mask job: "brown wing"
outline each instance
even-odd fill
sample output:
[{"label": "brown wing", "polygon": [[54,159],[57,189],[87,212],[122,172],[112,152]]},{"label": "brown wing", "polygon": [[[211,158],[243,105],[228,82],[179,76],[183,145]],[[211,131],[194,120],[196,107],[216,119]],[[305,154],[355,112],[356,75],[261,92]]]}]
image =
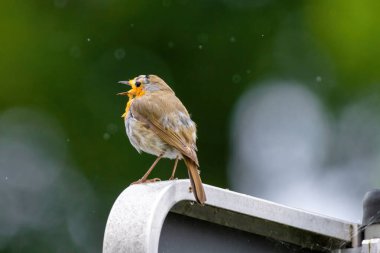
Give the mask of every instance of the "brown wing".
[{"label": "brown wing", "polygon": [[196,129],[195,124],[190,120],[191,124],[187,124],[180,119],[182,117],[190,119],[189,115],[186,109],[180,101],[174,94],[157,92],[153,94],[143,96],[134,100],[131,106],[131,112],[136,119],[145,123],[165,142],[175,148],[185,156],[189,158],[199,166],[197,156],[195,151],[196,149],[195,141],[193,137],[193,133],[195,134]]}]

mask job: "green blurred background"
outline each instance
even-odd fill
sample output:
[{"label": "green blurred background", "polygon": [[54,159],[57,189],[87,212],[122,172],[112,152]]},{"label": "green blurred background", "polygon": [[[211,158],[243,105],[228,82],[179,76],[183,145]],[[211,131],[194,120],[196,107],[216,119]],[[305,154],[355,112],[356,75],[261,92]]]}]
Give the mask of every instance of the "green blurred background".
[{"label": "green blurred background", "polygon": [[[114,94],[126,90],[117,81],[130,79],[141,74],[156,74],[166,80],[186,106],[198,126],[198,147],[203,181],[223,188],[230,187],[227,175],[227,165],[231,148],[229,140],[230,122],[237,102],[242,95],[259,81],[272,78],[297,80],[317,95],[333,117],[349,102],[370,95],[379,102],[380,32],[379,1],[329,1],[221,0],[195,1],[181,0],[145,1],[72,1],[68,0],[26,1],[0,1],[0,112],[2,116],[0,137],[13,132],[24,140],[33,139],[31,146],[39,144],[46,154],[60,161],[62,166],[51,185],[58,185],[63,174],[66,182],[51,193],[48,186],[39,191],[38,206],[45,204],[44,200],[53,194],[54,208],[45,210],[41,215],[41,223],[55,224],[47,227],[22,223],[22,211],[17,219],[17,229],[10,228],[15,224],[4,221],[0,238],[0,252],[100,252],[106,218],[117,195],[133,181],[139,179],[155,158],[147,154],[139,155],[133,148],[126,137],[122,117],[127,100]],[[23,200],[13,199],[12,190],[0,206],[5,211],[12,201],[25,203],[16,210],[28,210],[29,190],[25,190],[20,196]],[[10,172],[0,160],[2,190],[6,189],[13,178],[6,173],[22,174],[15,165]],[[162,161],[153,173],[154,177],[169,178],[173,161]],[[86,212],[80,212],[75,225],[70,225],[64,216],[84,204]],[[178,177],[186,177],[185,167],[181,162]],[[72,183],[67,171],[82,178]],[[8,154],[19,160],[18,148]],[[86,228],[83,233],[75,234],[76,226]],[[40,209],[36,207],[30,213],[30,218]],[[50,213],[59,213],[58,218]]]}]

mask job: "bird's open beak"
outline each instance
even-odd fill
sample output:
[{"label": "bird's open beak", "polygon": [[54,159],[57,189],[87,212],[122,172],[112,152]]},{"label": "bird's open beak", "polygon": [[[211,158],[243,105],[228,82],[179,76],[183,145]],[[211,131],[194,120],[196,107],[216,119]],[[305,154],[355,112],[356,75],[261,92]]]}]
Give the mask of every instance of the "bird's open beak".
[{"label": "bird's open beak", "polygon": [[131,86],[130,81],[120,81],[117,83],[129,85]]},{"label": "bird's open beak", "polygon": [[128,95],[130,94],[128,90],[127,92],[125,92],[117,93],[117,95],[129,96]]},{"label": "bird's open beak", "polygon": [[135,82],[132,78],[132,80],[126,81],[120,81],[117,83],[125,84],[131,86],[132,89],[126,92],[117,93],[117,95],[130,96],[135,96],[136,94],[136,89]]}]

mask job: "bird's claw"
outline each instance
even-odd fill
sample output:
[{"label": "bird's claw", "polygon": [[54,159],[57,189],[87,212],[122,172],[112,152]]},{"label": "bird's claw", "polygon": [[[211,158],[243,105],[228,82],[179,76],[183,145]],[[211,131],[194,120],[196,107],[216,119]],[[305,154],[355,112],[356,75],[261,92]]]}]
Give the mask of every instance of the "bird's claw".
[{"label": "bird's claw", "polygon": [[152,179],[147,179],[143,180],[145,179],[140,179],[136,181],[131,183],[131,185],[138,184],[147,183],[151,183],[159,181],[161,181],[161,179],[159,178],[154,178]]},{"label": "bird's claw", "polygon": [[159,178],[152,178],[154,179],[149,179],[144,182],[148,183],[151,183],[161,181],[161,179]]}]

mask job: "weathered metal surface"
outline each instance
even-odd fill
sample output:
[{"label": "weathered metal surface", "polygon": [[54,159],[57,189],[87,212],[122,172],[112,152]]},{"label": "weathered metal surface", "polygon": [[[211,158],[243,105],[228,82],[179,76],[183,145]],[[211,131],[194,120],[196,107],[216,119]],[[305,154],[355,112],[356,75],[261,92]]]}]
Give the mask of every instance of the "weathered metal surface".
[{"label": "weathered metal surface", "polygon": [[211,186],[205,184],[205,189],[207,197],[207,205],[203,207],[193,203],[194,199],[193,195],[189,190],[190,184],[188,180],[176,180],[147,184],[133,185],[124,190],[113,205],[107,223],[104,237],[103,252],[107,253],[122,252],[142,253],[149,252],[158,252],[159,238],[164,221],[169,211],[232,228],[280,241],[320,251],[327,251],[335,249],[349,247],[356,238],[356,233],[358,225],[332,218],[288,207],[250,196]]}]

